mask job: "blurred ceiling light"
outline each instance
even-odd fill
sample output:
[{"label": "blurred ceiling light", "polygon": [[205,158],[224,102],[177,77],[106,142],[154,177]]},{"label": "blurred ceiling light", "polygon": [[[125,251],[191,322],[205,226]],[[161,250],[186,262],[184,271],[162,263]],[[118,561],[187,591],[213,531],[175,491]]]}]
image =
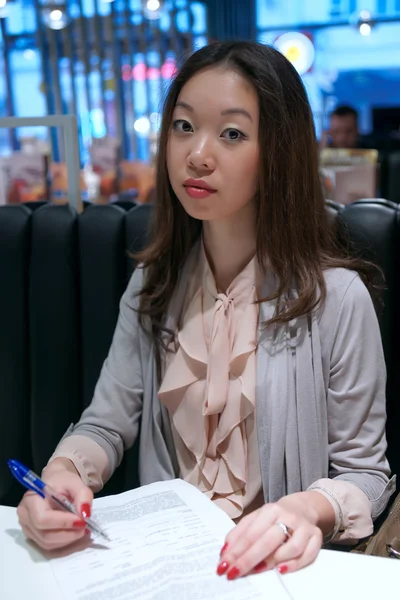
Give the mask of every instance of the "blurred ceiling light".
[{"label": "blurred ceiling light", "polygon": [[50,15],[49,15],[51,20],[58,21],[62,19],[63,15],[62,11],[58,9],[56,9],[51,11]]},{"label": "blurred ceiling light", "polygon": [[359,32],[362,36],[370,36],[374,22],[371,15],[371,11],[363,9],[365,10],[361,10],[357,18],[357,25]]},{"label": "blurred ceiling light", "polygon": [[43,7],[42,12],[42,16],[44,24],[48,27],[53,30],[60,30],[64,28],[68,25],[69,21],[68,15],[66,11],[65,5],[60,5],[54,4]]},{"label": "blurred ceiling light", "polygon": [[29,49],[29,48],[24,51],[23,55],[26,61],[27,60],[32,60],[36,57],[36,53],[33,49]]},{"label": "blurred ceiling light", "polygon": [[159,19],[161,16],[162,6],[162,2],[159,0],[143,0],[143,13],[146,19],[152,20]]},{"label": "blurred ceiling light", "polygon": [[159,0],[148,0],[146,4],[147,9],[150,11],[155,11],[159,10],[161,5],[160,4]]},{"label": "blurred ceiling light", "polygon": [[280,36],[275,40],[274,45],[292,64],[300,75],[305,74],[311,67],[314,61],[315,55],[315,51],[314,46],[310,38],[299,32],[288,32]]},{"label": "blurred ceiling light", "polygon": [[7,0],[0,0],[0,8],[4,8],[6,6]]},{"label": "blurred ceiling light", "polygon": [[369,36],[371,33],[371,26],[367,23],[362,23],[359,28],[360,34],[364,36]]},{"label": "blurred ceiling light", "polygon": [[361,10],[360,15],[360,19],[366,21],[367,21],[371,19],[371,13],[367,10]]},{"label": "blurred ceiling light", "polygon": [[142,136],[148,136],[150,129],[150,123],[149,119],[145,116],[138,118],[134,123],[134,128],[136,132]]}]

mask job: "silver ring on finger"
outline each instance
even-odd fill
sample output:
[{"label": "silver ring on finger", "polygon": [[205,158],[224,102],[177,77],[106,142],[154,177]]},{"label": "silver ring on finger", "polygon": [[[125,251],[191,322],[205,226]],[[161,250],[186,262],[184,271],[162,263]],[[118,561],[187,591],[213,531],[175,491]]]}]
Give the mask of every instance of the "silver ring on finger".
[{"label": "silver ring on finger", "polygon": [[284,534],[285,538],[283,542],[284,543],[285,543],[292,537],[293,533],[294,532],[283,523],[279,521],[278,521],[274,524],[276,525],[281,528],[281,529]]}]

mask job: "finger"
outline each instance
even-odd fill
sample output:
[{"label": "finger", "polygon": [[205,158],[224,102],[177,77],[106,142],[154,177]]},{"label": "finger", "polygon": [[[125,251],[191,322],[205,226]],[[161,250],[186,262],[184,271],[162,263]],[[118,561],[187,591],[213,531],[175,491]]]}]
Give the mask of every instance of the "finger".
[{"label": "finger", "polygon": [[273,560],[273,556],[283,543],[284,536],[281,528],[274,525],[266,530],[260,537],[260,528],[256,534],[253,543],[249,545],[246,551],[245,551],[233,561],[227,573],[228,579],[246,575],[250,573],[253,569],[263,561],[267,564],[268,570],[273,564],[277,564]]},{"label": "finger", "polygon": [[27,503],[21,502],[17,508],[17,514],[21,528],[23,529],[27,528],[31,529],[29,511],[26,504]]},{"label": "finger", "polygon": [[76,542],[87,535],[85,530],[76,531],[60,530],[52,530],[50,531],[39,531],[33,532],[35,536],[35,540],[43,549],[50,550],[67,546]]},{"label": "finger", "polygon": [[56,491],[60,494],[67,497],[74,505],[78,513],[84,518],[89,518],[91,515],[91,510],[93,499],[93,493],[91,489],[85,485],[79,476],[68,474],[68,480],[63,483],[63,485],[54,485]]},{"label": "finger", "polygon": [[[298,517],[292,514],[283,512],[281,508],[271,504],[264,507],[258,512],[259,516],[242,534],[235,544],[229,546],[223,556],[223,561],[228,565],[236,565],[243,555],[255,546],[257,558],[252,567],[258,562],[273,553],[286,539],[281,527],[277,526],[276,522],[278,517],[286,523],[294,530],[298,525]],[[263,549],[261,552],[260,542]]]},{"label": "finger", "polygon": [[262,560],[251,570],[249,574],[256,574],[264,572],[268,570],[268,565],[266,561],[267,560]]},{"label": "finger", "polygon": [[312,526],[307,524],[308,525],[298,526],[291,537],[286,543],[280,545],[275,552],[270,558],[268,566],[273,569],[278,564],[289,561],[302,556],[307,546],[310,539],[314,534],[317,535],[318,528]]},{"label": "finger", "polygon": [[227,547],[223,555],[223,559],[228,562],[233,562],[247,550],[260,536],[262,532],[270,528],[276,522],[279,510],[274,504],[265,506],[244,518],[240,522],[227,536]]},{"label": "finger", "polygon": [[35,540],[35,536],[28,525],[24,524],[22,525],[21,523],[21,528],[23,533],[28,540],[36,541]]},{"label": "finger", "polygon": [[251,526],[254,521],[257,520],[260,511],[258,510],[252,512],[248,515],[242,518],[238,524],[230,531],[226,537],[224,546],[223,547],[223,553],[221,550],[221,556],[230,548],[234,546],[241,538],[245,532],[247,528]]},{"label": "finger", "polygon": [[32,497],[23,504],[20,505],[24,515],[24,520],[33,530],[76,529],[81,529],[85,527],[84,521],[72,513],[62,510],[55,510],[50,504],[39,497],[34,498]]},{"label": "finger", "polygon": [[54,509],[49,499],[40,497],[38,494],[30,491],[25,493],[22,500],[17,508],[17,513],[19,517],[22,512],[25,514],[31,514],[32,508],[35,510],[49,511]]},{"label": "finger", "polygon": [[[28,509],[31,525],[40,529],[69,529],[75,527],[83,526],[82,523],[78,524],[79,518],[72,513],[61,510],[46,498],[44,499],[35,494],[28,492],[21,503]],[[91,508],[93,497],[93,492],[82,481],[77,475],[69,475],[62,493],[68,496],[83,519],[91,517]]]},{"label": "finger", "polygon": [[63,547],[72,543],[85,536],[85,524],[83,523],[84,527],[82,528],[71,530],[38,530],[35,526],[30,523],[29,517],[29,513],[25,506],[21,505],[18,508],[20,515],[20,521],[22,530],[25,536],[35,542],[39,546],[44,549],[50,549]]},{"label": "finger", "polygon": [[40,535],[39,531],[50,530],[58,530],[63,529],[81,532],[86,528],[86,523],[81,519],[75,515],[65,511],[53,510],[49,504],[36,495],[24,499],[17,508],[17,512],[21,526],[25,525],[29,527],[31,531],[35,533],[35,538]]},{"label": "finger", "polygon": [[24,525],[22,528],[24,535],[42,549],[45,550],[53,550],[66,547],[76,542],[85,536],[85,531],[74,532],[60,531],[42,532],[42,535],[38,532],[29,527],[29,525]]},{"label": "finger", "polygon": [[293,572],[302,568],[310,564],[314,561],[318,554],[321,547],[321,537],[316,532],[310,539],[301,557],[296,558],[292,560],[286,561],[277,565],[277,570],[282,574]]},{"label": "finger", "polygon": [[93,497],[93,493],[91,489],[85,485],[83,483],[79,478],[78,481],[79,485],[70,490],[71,498],[74,505],[77,509],[80,515],[84,518],[89,518],[91,517]]}]

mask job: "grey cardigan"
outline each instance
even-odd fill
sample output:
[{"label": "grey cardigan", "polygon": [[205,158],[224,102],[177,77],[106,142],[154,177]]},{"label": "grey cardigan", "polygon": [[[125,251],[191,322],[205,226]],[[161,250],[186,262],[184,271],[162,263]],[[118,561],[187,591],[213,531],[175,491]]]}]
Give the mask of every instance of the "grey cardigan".
[{"label": "grey cardigan", "polygon": [[[386,459],[385,418],[385,367],[378,323],[368,291],[356,273],[343,269],[332,269],[325,272],[327,301],[310,315],[299,318],[288,325],[265,328],[261,324],[273,314],[276,302],[265,302],[260,305],[260,323],[258,335],[256,397],[256,415],[261,471],[265,501],[276,501],[285,494],[305,490],[317,480],[326,477],[348,481],[359,487],[371,501],[371,515],[373,519],[383,511],[394,488],[394,480],[389,480],[390,470]],[[83,413],[79,423],[69,429],[67,435],[78,434],[87,436],[99,444],[107,454],[111,474],[122,460],[124,451],[132,446],[137,436],[140,421],[139,475],[141,485],[180,476],[167,409],[159,402],[154,349],[150,336],[139,326],[137,311],[137,293],[142,287],[143,269],[137,268],[120,303],[120,313],[111,347],[96,387],[92,403]],[[167,326],[176,328],[186,302],[190,299],[189,276],[195,265],[193,252],[187,261],[170,304]],[[270,273],[265,277],[263,295],[268,296],[277,284]]]}]

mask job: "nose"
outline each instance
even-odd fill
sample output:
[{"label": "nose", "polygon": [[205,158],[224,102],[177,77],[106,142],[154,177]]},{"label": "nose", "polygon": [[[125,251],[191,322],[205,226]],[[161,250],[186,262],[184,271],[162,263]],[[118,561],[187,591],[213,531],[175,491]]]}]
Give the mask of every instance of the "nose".
[{"label": "nose", "polygon": [[214,170],[216,165],[213,150],[212,140],[205,136],[198,137],[193,135],[193,142],[187,156],[187,163],[188,167],[194,170],[199,171],[209,172]]}]

